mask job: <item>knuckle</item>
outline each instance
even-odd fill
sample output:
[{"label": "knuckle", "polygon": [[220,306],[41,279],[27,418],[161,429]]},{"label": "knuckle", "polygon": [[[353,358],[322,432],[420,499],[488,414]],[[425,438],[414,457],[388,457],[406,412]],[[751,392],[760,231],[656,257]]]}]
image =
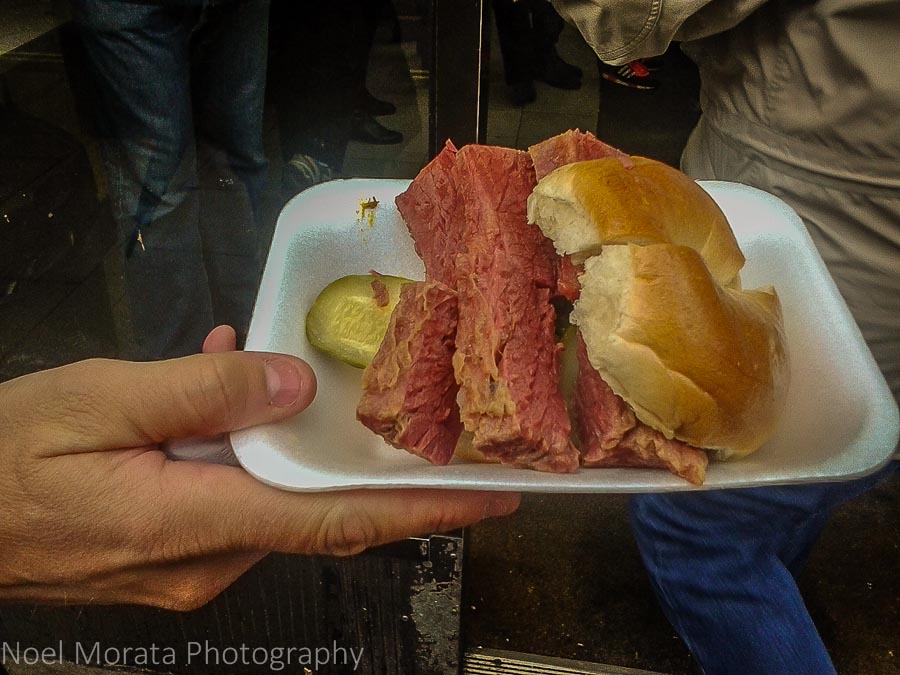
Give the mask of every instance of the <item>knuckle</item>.
[{"label": "knuckle", "polygon": [[180,561],[189,557],[197,548],[186,541],[184,536],[175,536],[171,533],[160,530],[145,533],[138,541],[143,541],[147,554],[148,559],[158,563],[170,563]]},{"label": "knuckle", "polygon": [[[42,396],[34,409],[34,415],[45,423],[44,428],[81,434],[93,434],[101,430],[108,417],[106,413],[108,406],[115,403],[105,391],[105,384],[109,379],[107,368],[108,361],[101,359],[91,359],[86,361],[75,363],[50,372],[46,383],[52,392],[51,396]],[[42,395],[35,390],[33,394]]]},{"label": "knuckle", "polygon": [[172,506],[171,501],[160,510],[158,504],[167,504],[163,495],[156,504],[146,503],[132,511],[122,524],[121,529],[124,539],[123,544],[138,553],[142,559],[155,563],[175,563],[205,553],[198,528],[185,521],[185,516],[181,509]]},{"label": "knuckle", "polygon": [[182,572],[167,579],[162,592],[149,598],[149,603],[164,609],[180,612],[187,612],[196,610],[210,603],[229,585],[224,582],[214,573],[208,570],[203,572]]},{"label": "knuckle", "polygon": [[191,410],[202,427],[212,429],[229,429],[236,425],[244,408],[250,389],[250,384],[245,372],[238,363],[228,359],[205,359],[193,378],[185,384],[186,399],[185,404],[186,409]]},{"label": "knuckle", "polygon": [[200,570],[186,571],[169,578],[161,599],[156,598],[156,604],[160,605],[164,604],[166,608],[182,612],[192,611],[205,606],[216,598],[259,559],[255,555],[248,558],[246,556],[228,560],[223,563],[217,560],[207,561]]},{"label": "knuckle", "polygon": [[157,604],[161,608],[183,613],[197,610],[203,607],[213,600],[219,593],[219,589],[211,589],[201,582],[198,586],[191,588],[185,588],[172,593]]},{"label": "knuckle", "polygon": [[159,523],[157,518],[152,519],[155,524],[134,522],[129,535],[130,540],[143,550],[147,559],[156,563],[176,563],[206,553],[199,533],[195,528],[182,526],[177,517],[166,518],[166,524]]},{"label": "knuckle", "polygon": [[432,515],[428,523],[428,532],[445,532],[460,527],[460,520],[455,513],[448,509],[442,508]]},{"label": "knuckle", "polygon": [[316,544],[316,552],[334,556],[350,556],[358,554],[379,542],[379,531],[375,522],[365,513],[359,510],[354,510],[348,513],[339,507],[330,510],[320,527]]}]

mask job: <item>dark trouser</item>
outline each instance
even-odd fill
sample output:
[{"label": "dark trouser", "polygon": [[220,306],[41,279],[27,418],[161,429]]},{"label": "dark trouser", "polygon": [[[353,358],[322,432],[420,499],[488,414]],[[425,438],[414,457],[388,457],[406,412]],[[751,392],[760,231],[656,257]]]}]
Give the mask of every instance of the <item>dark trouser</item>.
[{"label": "dark trouser", "polygon": [[296,0],[274,0],[272,10],[272,35],[274,47],[272,70],[272,96],[277,105],[283,156],[287,162],[296,152],[312,156],[339,173],[350,136],[351,114],[360,104],[365,94],[367,68],[376,28],[379,2],[372,0],[331,0],[327,2],[303,2]]},{"label": "dark trouser", "polygon": [[138,359],[169,358],[198,351],[206,334],[216,323],[230,323],[240,332],[245,331],[254,302],[260,272],[256,215],[265,181],[266,164],[262,136],[269,0],[235,0],[142,4],[111,0],[75,0],[75,16],[82,36],[95,92],[97,127],[109,176],[110,198],[125,252],[124,280],[135,344],[125,356]]},{"label": "dark trouser", "polygon": [[501,52],[503,59],[506,83],[511,84],[532,81],[535,76],[535,70],[554,49],[564,25],[564,21],[557,13],[548,0],[493,0],[493,9],[496,21]]},{"label": "dark trouser", "polygon": [[795,579],[834,508],[867,491],[896,472],[899,463],[895,461],[869,477],[853,481],[751,489],[733,489],[704,492],[639,495],[631,500],[632,528],[646,568],[664,612],[707,675],[757,675],[834,674],[834,667],[801,597]]}]

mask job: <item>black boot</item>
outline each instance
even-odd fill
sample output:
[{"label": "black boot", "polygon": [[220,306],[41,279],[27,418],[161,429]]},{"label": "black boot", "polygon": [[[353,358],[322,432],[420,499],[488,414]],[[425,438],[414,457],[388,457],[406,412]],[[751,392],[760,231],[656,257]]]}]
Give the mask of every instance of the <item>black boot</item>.
[{"label": "black boot", "polygon": [[363,90],[358,103],[358,109],[373,116],[385,116],[394,114],[397,110],[395,105],[391,102],[378,99],[367,90]]},{"label": "black boot", "polygon": [[362,111],[357,110],[352,113],[351,121],[350,138],[359,142],[376,145],[388,145],[401,143],[404,137],[402,133],[387,128],[382,125],[370,115]]},{"label": "black boot", "polygon": [[535,78],[557,88],[571,90],[580,88],[582,75],[581,69],[562,60],[554,48],[548,51],[538,58],[535,67]]},{"label": "black boot", "polygon": [[533,82],[529,81],[525,81],[510,85],[510,99],[513,104],[517,106],[521,106],[535,101],[537,96]]}]

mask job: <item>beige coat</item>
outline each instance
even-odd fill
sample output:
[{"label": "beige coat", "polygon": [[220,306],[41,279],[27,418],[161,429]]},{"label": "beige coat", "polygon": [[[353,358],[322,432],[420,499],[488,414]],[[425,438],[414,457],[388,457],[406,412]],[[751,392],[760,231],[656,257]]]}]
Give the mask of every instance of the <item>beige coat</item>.
[{"label": "beige coat", "polygon": [[851,309],[896,398],[900,401],[900,0],[552,0],[563,17],[576,25],[603,61],[618,64],[664,52],[674,39],[701,69],[703,115],[682,157],[682,169],[696,178],[730,180],[752,185],[780,196],[801,215]]}]

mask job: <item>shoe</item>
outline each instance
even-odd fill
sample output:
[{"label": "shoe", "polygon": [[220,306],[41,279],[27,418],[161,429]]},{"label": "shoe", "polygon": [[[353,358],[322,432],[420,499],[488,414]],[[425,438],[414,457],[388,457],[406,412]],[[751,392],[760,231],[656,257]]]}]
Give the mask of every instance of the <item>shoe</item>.
[{"label": "shoe", "polygon": [[284,166],[282,172],[282,191],[285,197],[289,198],[312,185],[333,179],[333,171],[328,165],[308,155],[296,152]]},{"label": "shoe", "polygon": [[379,99],[372,95],[368,90],[364,90],[359,105],[359,109],[368,114],[374,116],[385,116],[395,114],[398,110],[393,103]]},{"label": "shoe", "polygon": [[571,77],[580,78],[583,76],[582,69],[577,66],[564,61],[559,55],[555,47],[543,56],[537,56],[536,61],[539,65],[539,69],[542,67],[548,67],[557,69],[568,73]]},{"label": "shoe", "polygon": [[529,81],[517,83],[510,85],[510,98],[512,103],[517,106],[523,106],[536,100],[536,91],[533,82]]},{"label": "shoe", "polygon": [[376,145],[388,145],[401,143],[404,138],[402,133],[387,128],[382,125],[370,115],[358,110],[353,112],[351,119],[350,138],[355,141]]},{"label": "shoe", "polygon": [[621,66],[610,66],[604,65],[601,71],[601,77],[606,80],[622,86],[638,90],[649,91],[656,90],[659,86],[659,81],[650,76],[649,70],[638,61],[634,61]]},{"label": "shoe", "polygon": [[582,71],[577,67],[563,61],[556,51],[552,50],[539,61],[535,68],[535,79],[557,88],[569,90],[579,89],[581,85]]}]

